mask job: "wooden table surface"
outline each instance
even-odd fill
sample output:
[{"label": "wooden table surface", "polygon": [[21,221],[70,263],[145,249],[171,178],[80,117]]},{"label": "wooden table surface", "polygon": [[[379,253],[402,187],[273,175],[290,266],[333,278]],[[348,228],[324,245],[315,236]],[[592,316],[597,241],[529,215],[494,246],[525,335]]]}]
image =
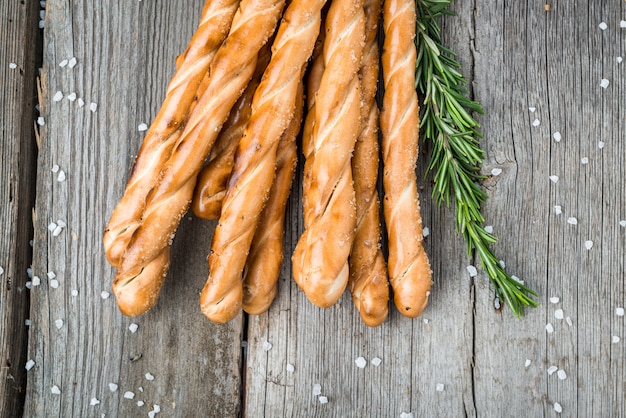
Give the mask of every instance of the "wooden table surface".
[{"label": "wooden table surface", "polygon": [[[164,417],[294,417],[322,417],[479,416],[556,416],[560,404],[563,416],[626,417],[626,324],[621,310],[626,304],[626,89],[626,27],[626,2],[615,0],[561,0],[514,2],[482,0],[453,2],[457,16],[443,20],[443,38],[459,55],[473,97],[484,105],[485,115],[478,115],[486,154],[483,187],[490,196],[482,211],[500,240],[493,248],[508,270],[538,292],[541,305],[518,320],[507,310],[494,309],[494,290],[483,270],[471,278],[466,267],[479,261],[466,255],[464,243],[455,231],[454,210],[433,203],[429,179],[422,176],[429,153],[425,142],[420,162],[421,201],[434,280],[430,304],[422,316],[411,321],[393,310],[384,325],[373,329],[362,324],[347,293],[336,306],[323,310],[312,306],[290,277],[289,256],[282,272],[277,298],[267,314],[238,318],[225,325],[212,324],[199,312],[198,295],[207,277],[206,257],[215,223],[184,217],[173,244],[171,269],[157,306],[142,317],[122,317],[110,289],[114,271],[105,260],[101,233],[122,192],[144,134],[137,127],[152,120],[161,103],[178,54],[183,51],[199,19],[203,0],[112,0],[108,1],[48,0],[45,4],[45,29],[38,29],[41,5],[31,0],[0,3],[0,162],[0,325],[0,416],[59,417],[134,417],[156,412]],[[288,207],[285,244],[290,255],[301,232],[301,188],[297,182]],[[328,403],[321,403],[314,389],[318,383]],[[31,266],[41,285],[35,286],[26,269]],[[66,223],[57,236],[47,227]],[[356,366],[358,356],[368,360],[364,369]],[[494,167],[503,170],[497,177],[489,175]],[[75,57],[74,67],[60,64]],[[40,113],[36,110],[38,78]]]}]

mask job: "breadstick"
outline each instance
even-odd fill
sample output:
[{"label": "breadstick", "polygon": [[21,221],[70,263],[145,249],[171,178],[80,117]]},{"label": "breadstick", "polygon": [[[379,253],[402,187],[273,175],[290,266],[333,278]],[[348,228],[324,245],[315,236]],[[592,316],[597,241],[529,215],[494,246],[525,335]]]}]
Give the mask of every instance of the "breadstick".
[{"label": "breadstick", "polygon": [[272,47],[272,57],[254,97],[250,120],[238,147],[235,162],[222,208],[220,219],[214,233],[209,260],[209,275],[200,300],[203,313],[213,322],[227,322],[241,311],[243,287],[242,273],[260,213],[269,193],[274,177],[276,162],[277,146],[281,136],[293,117],[297,93],[304,67],[310,56],[319,31],[323,0],[293,0],[287,8]]},{"label": "breadstick", "polygon": [[234,19],[228,36],[210,64],[208,88],[199,99],[169,159],[162,169],[158,181],[148,196],[141,224],[136,229],[125,252],[113,284],[113,289],[121,311],[127,315],[137,315],[144,312],[156,303],[166,269],[162,265],[180,220],[189,207],[198,173],[209,153],[219,131],[234,104],[251,78],[255,68],[259,51],[273,33],[284,6],[285,0],[242,0]]},{"label": "breadstick", "polygon": [[357,76],[363,48],[365,19],[362,0],[333,0],[327,14],[324,47],[324,70],[316,98],[315,111],[315,124],[312,137],[313,161],[310,172],[311,177],[306,203],[310,206],[310,223],[298,241],[292,257],[293,276],[296,282],[305,293],[311,302],[320,307],[329,307],[340,298],[347,284],[349,275],[348,260],[356,224],[355,196],[352,181],[351,157],[359,130],[360,108],[360,84]]},{"label": "breadstick", "polygon": [[355,146],[352,162],[356,203],[357,223],[355,237],[349,260],[350,266],[350,279],[349,286],[354,304],[364,322],[369,326],[378,326],[385,320],[388,314],[389,285],[386,267],[381,247],[381,233],[379,211],[379,201],[377,188],[379,160],[378,133],[378,107],[376,101],[376,92],[379,70],[378,66],[379,54],[377,32],[382,0],[365,0],[364,5],[366,20],[366,41],[359,71],[362,89],[361,124],[361,131]]},{"label": "breadstick", "polygon": [[416,48],[414,44],[416,14],[414,1],[402,0],[386,0],[383,7],[383,24],[385,36],[382,58],[384,85],[383,107],[380,119],[382,138],[384,201],[384,213],[388,234],[388,269],[396,307],[404,315],[410,317],[418,316],[427,305],[431,284],[431,271],[427,255],[423,247],[422,222],[420,212],[415,169],[418,152],[418,129],[419,125],[418,104],[414,77],[416,58]]},{"label": "breadstick", "polygon": [[115,267],[119,267],[123,253],[140,222],[147,195],[155,183],[161,168],[170,156],[174,145],[179,138],[182,125],[203,78],[217,50],[227,35],[240,0],[206,0],[199,25],[184,53],[176,59],[177,69],[169,83],[164,101],[149,129],[140,148],[124,193],[114,210],[104,232],[103,241],[108,261]]},{"label": "breadstick", "polygon": [[299,88],[294,115],[287,129],[283,134],[278,145],[276,165],[276,175],[266,204],[259,219],[246,263],[243,282],[243,310],[250,314],[261,314],[269,308],[277,292],[277,286],[283,259],[283,241],[285,212],[298,158],[297,151],[296,138],[300,130],[303,110],[303,88],[301,83]]},{"label": "breadstick", "polygon": [[235,151],[250,117],[253,96],[271,56],[271,46],[269,42],[260,51],[255,72],[244,92],[232,109],[213,146],[209,159],[199,174],[192,202],[192,209],[196,216],[206,219],[218,219],[221,211],[222,202],[226,192],[227,183],[233,167]]}]

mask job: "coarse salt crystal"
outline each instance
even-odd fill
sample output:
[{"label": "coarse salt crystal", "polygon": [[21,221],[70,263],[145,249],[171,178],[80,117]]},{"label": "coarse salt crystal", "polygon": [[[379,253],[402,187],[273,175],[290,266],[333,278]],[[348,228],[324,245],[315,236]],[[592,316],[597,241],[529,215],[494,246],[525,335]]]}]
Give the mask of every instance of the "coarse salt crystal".
[{"label": "coarse salt crystal", "polygon": [[423,322],[424,324],[428,324],[429,323],[429,319],[427,318],[423,318]]},{"label": "coarse salt crystal", "polygon": [[571,317],[567,316],[569,317],[566,317],[566,323],[570,326],[574,325],[573,324]]},{"label": "coarse salt crystal", "polygon": [[26,319],[25,322],[25,326],[27,326],[27,327],[31,325],[31,323],[30,319]]},{"label": "coarse salt crystal", "polygon": [[606,144],[602,141],[598,141],[598,147],[599,149],[603,149],[605,145]]},{"label": "coarse salt crystal", "polygon": [[617,56],[619,57],[616,57],[616,61],[618,64],[622,63],[623,59],[621,56]]},{"label": "coarse salt crystal", "polygon": [[550,366],[547,370],[547,372],[550,376],[551,375],[558,370],[558,367],[554,366]]},{"label": "coarse salt crystal", "polygon": [[290,373],[293,373],[295,370],[295,368],[293,364],[288,363],[287,365],[286,363],[286,371]]},{"label": "coarse salt crystal", "polygon": [[58,164],[54,164],[51,168],[51,170],[53,173],[57,173],[58,172],[60,168]]},{"label": "coarse salt crystal", "polygon": [[499,176],[502,172],[503,170],[500,168],[494,168],[491,170],[491,174],[494,176]]},{"label": "coarse salt crystal", "polygon": [[553,135],[553,137],[556,142],[560,142],[562,138],[561,133],[557,131]]},{"label": "coarse salt crystal", "polygon": [[471,265],[470,265],[466,267],[466,268],[471,278],[477,276],[477,270],[475,266]]},{"label": "coarse salt crystal", "polygon": [[138,131],[142,132],[147,130],[148,128],[148,126],[144,123],[140,123],[138,126]]},{"label": "coarse salt crystal", "polygon": [[626,227],[626,220],[621,220],[620,222],[619,220],[619,225],[622,227]]},{"label": "coarse salt crystal", "polygon": [[382,360],[380,358],[376,357],[374,357],[370,362],[372,365],[378,367],[382,362]]},{"label": "coarse salt crystal", "polygon": [[608,88],[608,87],[610,83],[608,79],[603,79],[605,78],[601,79],[600,86],[601,87],[604,89]]},{"label": "coarse salt crystal", "polygon": [[615,335],[613,336],[612,337],[612,343],[619,343],[621,339],[620,338],[620,337]]},{"label": "coarse salt crystal", "polygon": [[328,402],[328,398],[325,396],[319,396],[319,398],[318,399],[321,404],[327,404]]},{"label": "coarse salt crystal", "polygon": [[32,369],[34,367],[35,363],[32,359],[30,359],[26,362],[25,367],[25,369],[28,371]]},{"label": "coarse salt crystal", "polygon": [[53,101],[56,102],[57,102],[61,101],[63,97],[63,93],[61,91],[57,91],[53,97]]},{"label": "coarse salt crystal", "polygon": [[534,113],[536,110],[536,108],[534,107],[529,107],[529,111],[532,113]]},{"label": "coarse salt crystal", "polygon": [[58,319],[56,320],[55,321],[55,325],[57,329],[61,329],[63,327],[63,323],[64,323],[62,319]]},{"label": "coarse salt crystal", "polygon": [[129,331],[130,329],[131,333],[135,333],[138,329],[138,324],[134,323],[131,323],[129,326]]},{"label": "coarse salt crystal", "polygon": [[76,296],[78,295],[78,291],[76,289],[72,289],[74,290],[71,290],[71,294],[72,296]]},{"label": "coarse salt crystal", "polygon": [[625,20],[621,20],[620,23],[620,28],[626,28],[626,22]]},{"label": "coarse salt crystal", "polygon": [[555,411],[555,412],[560,413],[563,411],[562,407],[559,402],[555,402],[553,406]]},{"label": "coarse salt crystal", "polygon": [[54,279],[52,279],[49,284],[51,288],[56,289],[59,287],[59,283],[58,280]]},{"label": "coarse salt crystal", "polygon": [[525,364],[525,368],[527,368],[531,365],[531,361],[530,359],[526,359]]},{"label": "coarse salt crystal", "polygon": [[424,238],[428,237],[429,235],[429,229],[428,227],[424,227],[423,230],[422,234]]},{"label": "coarse salt crystal", "polygon": [[94,102],[92,102],[89,107],[89,110],[94,113],[96,112],[97,108],[97,104]]},{"label": "coarse salt crystal", "polygon": [[54,279],[56,277],[56,273],[52,271],[48,271],[50,272],[47,272],[47,277],[50,279]]},{"label": "coarse salt crystal", "polygon": [[567,220],[567,223],[573,225],[577,225],[578,223],[577,218],[573,217],[569,217]]},{"label": "coarse salt crystal", "polygon": [[37,276],[33,276],[32,280],[31,282],[32,286],[39,286],[41,283],[41,279]]},{"label": "coarse salt crystal", "polygon": [[511,278],[521,284],[525,284],[523,283],[525,282],[516,276],[515,275],[511,275]]},{"label": "coarse salt crystal", "polygon": [[58,182],[62,182],[66,180],[66,173],[62,170],[60,170],[58,174],[57,179]]},{"label": "coarse salt crystal", "polygon": [[44,20],[39,20],[38,25],[39,29],[43,29],[45,24]]},{"label": "coarse salt crystal", "polygon": [[77,100],[78,106],[82,108],[85,104],[84,100],[82,98],[78,98],[78,102]]},{"label": "coarse salt crystal", "polygon": [[58,225],[52,233],[53,237],[54,235],[55,237],[60,235],[62,231],[62,227],[59,226]]},{"label": "coarse salt crystal", "polygon": [[110,391],[113,392],[117,391],[118,387],[118,385],[114,383],[109,383],[108,386]]},{"label": "coarse salt crystal", "polygon": [[65,228],[67,226],[66,222],[60,219],[59,218],[56,222],[58,226],[63,227],[61,228]]},{"label": "coarse salt crystal", "polygon": [[127,399],[133,399],[135,397],[135,393],[130,391],[126,391],[123,396]]},{"label": "coarse salt crystal", "polygon": [[100,400],[99,400],[95,397],[90,400],[90,404],[91,406],[95,406],[99,404],[100,404]]},{"label": "coarse salt crystal", "polygon": [[10,63],[9,66],[10,69],[15,69],[17,68],[17,64],[15,63]]},{"label": "coarse salt crystal", "polygon": [[106,291],[102,291],[100,295],[102,299],[108,299],[110,295],[110,293]]},{"label": "coarse salt crystal", "polygon": [[77,59],[75,57],[71,57],[68,62],[68,66],[69,68],[73,68],[75,67],[77,63]]},{"label": "coarse salt crystal", "polygon": [[560,205],[556,205],[555,204],[554,209],[556,215],[560,215],[562,213],[562,209]]},{"label": "coarse salt crystal", "polygon": [[493,232],[493,226],[489,225],[484,227],[485,232],[489,233],[490,234],[494,233]]},{"label": "coarse salt crystal", "polygon": [[313,395],[316,396],[321,395],[321,385],[319,383],[315,383],[313,387]]},{"label": "coarse salt crystal", "polygon": [[564,380],[568,377],[567,376],[566,372],[562,369],[560,369],[559,371],[558,369],[557,375],[558,379],[563,380]]},{"label": "coarse salt crystal", "polygon": [[534,127],[538,127],[540,124],[540,120],[538,119],[534,119],[532,123],[533,128]]},{"label": "coarse salt crystal", "polygon": [[145,376],[146,380],[151,381],[153,381],[155,379],[154,375],[153,375],[149,372],[145,374]]},{"label": "coarse salt crystal", "polygon": [[264,341],[263,344],[263,350],[267,352],[268,351],[272,349],[272,344],[267,341]]},{"label": "coarse salt crystal", "polygon": [[142,386],[141,386],[138,387],[139,392],[142,392],[143,394],[144,390]]},{"label": "coarse salt crystal", "polygon": [[496,296],[494,299],[494,307],[497,311],[498,310],[501,308],[501,303],[500,299]]},{"label": "coarse salt crystal", "polygon": [[437,383],[436,386],[436,391],[441,392],[443,392],[445,387],[443,383]]},{"label": "coarse salt crystal", "polygon": [[584,243],[586,249],[589,250],[593,247],[593,241],[589,240],[585,241],[585,245]]},{"label": "coarse salt crystal", "polygon": [[362,357],[358,357],[355,361],[357,367],[362,369],[366,367],[367,363],[366,359]]},{"label": "coarse salt crystal", "polygon": [[53,231],[57,228],[57,224],[54,222],[50,222],[52,223],[49,223],[48,227],[47,227],[49,231]]},{"label": "coarse salt crystal", "polygon": [[624,316],[625,312],[624,308],[622,307],[617,307],[615,311],[615,315],[622,317]]},{"label": "coarse salt crystal", "polygon": [[553,333],[554,329],[553,325],[550,323],[548,323],[545,327],[546,332],[549,333]]},{"label": "coarse salt crystal", "polygon": [[26,281],[25,286],[27,289],[31,289],[32,285],[32,282],[30,281]]},{"label": "coarse salt crystal", "polygon": [[62,393],[57,385],[53,385],[51,388],[51,393],[55,395],[59,395]]},{"label": "coarse salt crystal", "polygon": [[550,176],[549,177],[550,181],[554,182],[552,183],[557,183],[559,181],[559,177],[556,175],[552,175]]},{"label": "coarse salt crystal", "polygon": [[140,407],[144,406],[145,405],[144,401],[139,400],[138,402],[137,400],[137,406]]},{"label": "coarse salt crystal", "polygon": [[562,309],[557,309],[554,313],[554,317],[557,319],[562,319],[564,318],[564,314]]},{"label": "coarse salt crystal", "polygon": [[70,93],[67,97],[68,99],[68,100],[72,101],[72,102],[76,100],[77,96],[75,92]]},{"label": "coarse salt crystal", "polygon": [[582,157],[581,159],[581,163],[584,164],[588,164],[589,160],[588,157]]},{"label": "coarse salt crystal", "polygon": [[4,269],[0,266],[0,274],[1,276],[4,272]]},{"label": "coarse salt crystal", "polygon": [[37,119],[37,123],[39,126],[43,126],[45,125],[45,121],[43,116],[39,116]]},{"label": "coarse salt crystal", "polygon": [[601,30],[605,30],[609,27],[608,26],[605,22],[601,22],[599,25],[599,27]]},{"label": "coarse salt crystal", "polygon": [[63,67],[67,66],[68,62],[68,60],[67,59],[63,59],[59,64],[59,66],[63,68]]},{"label": "coarse salt crystal", "polygon": [[504,260],[499,260],[499,262],[500,266],[504,269],[506,268],[506,264],[505,264]]},{"label": "coarse salt crystal", "polygon": [[560,299],[557,297],[552,297],[549,299],[552,304],[556,304],[558,303]]},{"label": "coarse salt crystal", "polygon": [[408,412],[403,412],[400,414],[400,418],[414,418],[414,417],[413,413],[410,412],[406,413]]}]

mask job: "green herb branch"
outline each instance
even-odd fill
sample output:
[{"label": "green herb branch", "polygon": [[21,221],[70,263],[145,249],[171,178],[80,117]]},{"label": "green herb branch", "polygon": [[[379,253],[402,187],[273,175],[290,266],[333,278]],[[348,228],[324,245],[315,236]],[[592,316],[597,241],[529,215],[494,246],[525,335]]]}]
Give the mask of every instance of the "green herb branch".
[{"label": "green herb branch", "polygon": [[433,197],[440,206],[444,201],[448,206],[453,198],[456,209],[456,223],[458,232],[462,234],[467,244],[468,257],[475,250],[481,260],[482,268],[487,272],[495,287],[496,294],[500,300],[504,300],[516,317],[523,316],[525,306],[537,307],[539,303],[532,298],[539,295],[506,272],[492,251],[491,246],[498,239],[485,230],[481,207],[488,197],[477,183],[484,178],[479,172],[484,159],[484,152],[480,147],[479,140],[482,136],[478,130],[479,124],[472,116],[472,112],[483,113],[481,103],[467,99],[469,92],[464,86],[466,82],[459,70],[461,65],[456,61],[454,52],[442,45],[438,16],[454,14],[448,7],[452,0],[416,0],[417,20],[417,38],[416,90],[424,97],[420,112],[420,127],[425,139],[432,141],[433,147],[431,159],[427,171],[434,173],[434,184]]}]

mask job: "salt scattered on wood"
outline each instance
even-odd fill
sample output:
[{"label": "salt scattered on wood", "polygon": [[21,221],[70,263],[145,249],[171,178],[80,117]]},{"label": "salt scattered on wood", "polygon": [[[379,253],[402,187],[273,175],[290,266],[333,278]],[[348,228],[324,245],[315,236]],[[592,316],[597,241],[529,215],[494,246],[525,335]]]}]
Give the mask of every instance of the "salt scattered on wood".
[{"label": "salt scattered on wood", "polygon": [[617,307],[615,311],[615,314],[620,317],[623,317],[625,315],[625,311],[623,307]]},{"label": "salt scattered on wood", "polygon": [[424,227],[423,230],[422,234],[424,238],[428,237],[430,233],[428,227]]},{"label": "salt scattered on wood", "polygon": [[138,131],[141,132],[145,131],[149,128],[148,127],[145,123],[140,123],[138,126]]},{"label": "salt scattered on wood", "polygon": [[55,320],[55,325],[57,329],[61,329],[62,328],[64,323],[62,319],[59,319]]},{"label": "salt scattered on wood", "polygon": [[53,385],[51,388],[51,393],[55,395],[60,395],[61,393],[60,389],[57,385]]},{"label": "salt scattered on wood", "polygon": [[370,362],[372,365],[378,367],[382,362],[382,360],[380,358],[376,357],[374,357]]},{"label": "salt scattered on wood", "polygon": [[75,92],[72,92],[67,96],[68,100],[72,101],[72,102],[76,100],[77,96]]},{"label": "salt scattered on wood", "polygon": [[547,323],[549,324],[546,324],[545,328],[546,332],[550,334],[554,332],[554,328],[552,324],[551,323]]},{"label": "salt scattered on wood", "polygon": [[60,170],[57,177],[57,181],[60,182],[64,182],[66,179],[66,173],[62,170]]},{"label": "salt scattered on wood", "polygon": [[78,291],[75,289],[74,288],[71,292],[71,295],[74,296],[78,296]]},{"label": "salt scattered on wood", "polygon": [[263,344],[263,350],[267,352],[268,351],[272,349],[272,344],[267,341],[264,341]]},{"label": "salt scattered on wood", "polygon": [[625,27],[626,29],[626,22],[625,20],[621,20],[620,23],[620,28],[624,29]]},{"label": "salt scattered on wood", "polygon": [[45,125],[45,121],[43,116],[39,116],[37,119],[37,123],[39,126],[43,126]]},{"label": "salt scattered on wood", "polygon": [[600,83],[600,87],[604,89],[608,88],[608,87],[610,83],[608,79],[603,78]]},{"label": "salt scattered on wood", "polygon": [[569,217],[567,220],[567,223],[573,225],[577,225],[578,223],[577,218],[573,217]]},{"label": "salt scattered on wood", "polygon": [[61,101],[63,97],[63,93],[61,91],[57,91],[54,95],[53,97],[53,101],[56,102],[57,102]]},{"label": "salt scattered on wood", "polygon": [[612,343],[619,343],[621,339],[620,338],[620,337],[615,335],[613,336],[612,337]]},{"label": "salt scattered on wood", "polygon": [[489,225],[484,227],[485,232],[489,233],[490,234],[494,233],[493,232],[493,226]]},{"label": "salt scattered on wood", "polygon": [[327,404],[328,402],[328,398],[325,396],[319,396],[319,398],[318,399],[321,404]]},{"label": "salt scattered on wood", "polygon": [[601,22],[599,25],[599,27],[601,30],[605,30],[609,27],[608,26],[605,22]]},{"label": "salt scattered on wood", "polygon": [[534,113],[536,110],[536,108],[534,107],[529,107],[529,111],[532,113]]},{"label": "salt scattered on wood", "polygon": [[620,226],[622,227],[626,227],[626,220],[620,220],[619,223]]},{"label": "salt scattered on wood", "polygon": [[557,375],[558,379],[563,380],[564,380],[568,377],[567,376],[566,372],[562,369],[560,369],[559,371],[558,369]]},{"label": "salt scattered on wood", "polygon": [[295,368],[293,364],[289,363],[286,366],[286,371],[290,373],[293,373],[295,370]]},{"label": "salt scattered on wood", "polygon": [[556,142],[560,142],[562,138],[561,133],[557,131],[553,135],[553,137]]},{"label": "salt scattered on wood", "polygon": [[553,175],[549,176],[549,178],[553,183],[557,183],[559,181],[559,177],[556,175]]},{"label": "salt scattered on wood", "polygon": [[534,127],[538,127],[540,124],[540,120],[538,119],[534,119],[532,123],[533,128]]},{"label": "salt scattered on wood", "polygon": [[313,395],[316,396],[321,395],[321,385],[319,383],[315,383],[313,387]]},{"label": "salt scattered on wood", "polygon": [[558,367],[554,366],[550,366],[547,370],[548,375],[551,375],[558,370]]},{"label": "salt scattered on wood", "polygon": [[581,163],[585,165],[588,164],[589,160],[588,157],[582,157],[581,159]]},{"label": "salt scattered on wood", "polygon": [[414,418],[414,417],[413,413],[410,412],[406,413],[408,412],[403,412],[400,414],[400,418]]},{"label": "salt scattered on wood", "polygon": [[564,317],[563,310],[561,309],[557,309],[554,313],[555,318],[558,319],[563,319]]},{"label": "salt scattered on wood", "polygon": [[126,391],[123,396],[124,396],[125,399],[134,399],[135,395],[135,393],[130,391]]},{"label": "salt scattered on wood", "polygon": [[106,291],[102,291],[101,294],[100,293],[102,299],[108,299],[110,295],[110,293]]},{"label": "salt scattered on wood", "polygon": [[9,68],[11,69],[15,69],[17,68],[17,64],[15,63],[9,63]]},{"label": "salt scattered on wood", "polygon": [[84,100],[82,98],[78,98],[78,103],[77,101],[79,108],[82,108],[85,104]]},{"label": "salt scattered on wood", "polygon": [[73,68],[75,67],[77,63],[77,59],[75,57],[71,57],[68,62],[68,66],[69,68]]},{"label": "salt scattered on wood", "polygon": [[367,363],[367,360],[363,357],[359,356],[355,361],[357,367],[362,369],[366,367]]},{"label": "salt scattered on wood", "polygon": [[97,104],[93,102],[91,102],[91,104],[89,106],[89,110],[94,113],[97,111]]},{"label": "salt scattered on wood", "polygon": [[110,391],[113,392],[117,391],[118,387],[118,385],[114,383],[109,383],[108,386]]},{"label": "salt scattered on wood", "polygon": [[621,64],[623,60],[624,59],[620,56],[616,57],[616,62],[619,64]]},{"label": "salt scattered on wood", "polygon": [[63,59],[63,60],[59,62],[59,67],[63,68],[67,66],[68,65],[68,61],[67,59]]},{"label": "salt scattered on wood", "polygon": [[475,266],[471,265],[470,265],[466,267],[466,268],[471,278],[477,276],[477,270]]},{"label": "salt scattered on wood", "polygon": [[571,317],[567,316],[569,317],[566,317],[566,323],[571,327],[573,324]]},{"label": "salt scattered on wood", "polygon": [[527,368],[531,365],[531,361],[530,359],[526,359],[525,363],[524,367],[525,365],[525,368]]},{"label": "salt scattered on wood", "polygon": [[560,215],[562,213],[562,209],[560,205],[556,205],[555,204],[554,209],[556,215]]},{"label": "salt scattered on wood", "polygon": [[91,406],[95,406],[99,404],[100,404],[100,400],[99,400],[95,397],[90,400],[90,404]]},{"label": "salt scattered on wood", "polygon": [[436,386],[436,391],[441,392],[443,392],[445,387],[443,383],[437,383]]},{"label": "salt scattered on wood", "polygon": [[549,299],[552,304],[556,304],[558,303],[560,299],[557,297],[552,297]]},{"label": "salt scattered on wood", "polygon": [[553,406],[555,411],[555,412],[560,413],[563,411],[562,407],[559,402],[555,402]]},{"label": "salt scattered on wood", "polygon": [[135,333],[138,329],[138,324],[134,323],[131,323],[129,326],[129,331],[130,329],[131,333]]},{"label": "salt scattered on wood", "polygon": [[598,147],[599,149],[603,149],[605,145],[606,144],[602,141],[598,141]]},{"label": "salt scattered on wood", "polygon": [[25,369],[28,371],[32,369],[35,365],[36,363],[31,359],[29,359],[25,364]]},{"label": "salt scattered on wood", "polygon": [[33,276],[31,283],[33,287],[38,286],[41,284],[41,279],[37,276]]},{"label": "salt scattered on wood", "polygon": [[491,174],[494,176],[499,176],[502,172],[503,170],[500,168],[494,168],[491,170]]},{"label": "salt scattered on wood", "polygon": [[49,284],[51,288],[56,289],[59,287],[59,283],[58,280],[54,279],[52,279]]},{"label": "salt scattered on wood", "polygon": [[139,400],[138,402],[137,400],[137,406],[140,407],[144,406],[145,405],[144,401]]},{"label": "salt scattered on wood", "polygon": [[585,241],[585,245],[584,243],[586,249],[589,250],[593,247],[593,241],[589,240]]},{"label": "salt scattered on wood", "polygon": [[145,376],[146,380],[150,381],[154,381],[155,377],[149,372],[145,374]]},{"label": "salt scattered on wood", "polygon": [[4,272],[4,269],[0,266],[0,274],[1,276]]}]

